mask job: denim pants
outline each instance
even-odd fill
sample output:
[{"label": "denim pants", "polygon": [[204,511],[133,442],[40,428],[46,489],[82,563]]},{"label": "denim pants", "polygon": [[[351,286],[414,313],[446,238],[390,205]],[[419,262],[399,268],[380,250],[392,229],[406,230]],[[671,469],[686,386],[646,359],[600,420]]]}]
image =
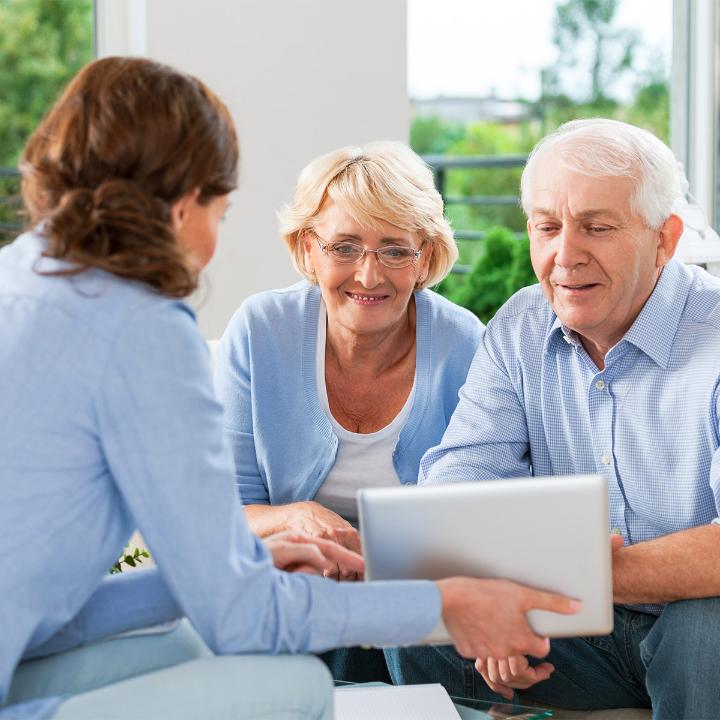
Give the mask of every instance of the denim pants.
[{"label": "denim pants", "polygon": [[[524,691],[521,699],[528,703],[552,705],[569,709],[586,710],[632,707],[652,707],[654,720],[707,720],[720,718],[720,663],[717,656],[720,643],[720,598],[678,601],[668,604],[659,617],[616,606],[614,631],[609,636],[552,640],[550,654],[546,659],[556,667],[549,679]],[[504,701],[489,689],[474,668],[474,662],[460,657],[451,646],[397,649],[387,653],[389,671],[395,683],[441,682],[451,694],[498,702]]]},{"label": "denim pants", "polygon": [[234,656],[214,656],[186,620],[170,633],[111,639],[58,654],[21,663],[13,678],[7,704],[20,703],[43,697],[65,695],[52,720],[195,720],[245,719],[262,717],[266,720],[322,720],[333,717],[333,682],[326,667],[315,657],[254,655]]}]

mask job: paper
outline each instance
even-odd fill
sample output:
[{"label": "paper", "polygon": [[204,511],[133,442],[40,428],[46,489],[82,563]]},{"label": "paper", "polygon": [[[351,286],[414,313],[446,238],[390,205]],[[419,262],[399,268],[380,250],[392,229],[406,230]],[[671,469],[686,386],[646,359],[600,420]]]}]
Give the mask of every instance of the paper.
[{"label": "paper", "polygon": [[460,717],[445,689],[439,684],[427,684],[425,685],[391,686],[374,685],[370,686],[348,686],[336,688],[334,697],[335,715],[336,720],[460,720]]}]

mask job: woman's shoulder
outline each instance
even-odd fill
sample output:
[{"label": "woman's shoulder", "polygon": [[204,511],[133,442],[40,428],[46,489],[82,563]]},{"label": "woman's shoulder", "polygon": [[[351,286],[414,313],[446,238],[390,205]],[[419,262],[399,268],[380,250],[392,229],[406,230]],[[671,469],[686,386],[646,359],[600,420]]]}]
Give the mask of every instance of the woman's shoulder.
[{"label": "woman's shoulder", "polygon": [[318,287],[305,281],[301,281],[288,287],[258,292],[245,299],[234,313],[225,332],[232,334],[244,333],[252,328],[254,332],[278,334],[279,327],[288,330],[294,327],[301,329],[307,313],[313,309],[316,317],[319,310],[320,295]]}]

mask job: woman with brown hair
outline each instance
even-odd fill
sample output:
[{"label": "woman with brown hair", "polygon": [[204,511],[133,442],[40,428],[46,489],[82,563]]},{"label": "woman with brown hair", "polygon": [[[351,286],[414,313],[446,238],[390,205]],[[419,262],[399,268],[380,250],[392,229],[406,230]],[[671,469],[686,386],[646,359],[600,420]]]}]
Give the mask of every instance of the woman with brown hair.
[{"label": "woman with brown hair", "polygon": [[[91,63],[78,74],[30,140],[21,163],[24,196],[34,228],[0,251],[0,417],[8,419],[0,435],[0,520],[4,541],[0,562],[0,614],[4,626],[0,654],[0,717],[59,718],[331,717],[332,698],[329,674],[316,658],[214,657],[242,653],[304,653],[360,644],[399,645],[420,641],[442,617],[463,655],[544,654],[548,641],[533,635],[524,615],[528,607],[567,610],[568,601],[506,582],[454,578],[437,582],[339,584],[310,574],[340,563],[362,570],[361,558],[331,542],[294,536],[262,542],[249,531],[234,487],[232,453],[223,439],[222,409],[213,394],[207,351],[186,298],[213,252],[219,223],[236,180],[238,147],[228,109],[198,80],[146,59],[108,58]],[[160,567],[117,582],[103,579],[135,526],[141,530]],[[182,615],[190,619],[173,633],[107,640],[46,657],[75,643]],[[273,565],[303,571],[289,575]]]}]

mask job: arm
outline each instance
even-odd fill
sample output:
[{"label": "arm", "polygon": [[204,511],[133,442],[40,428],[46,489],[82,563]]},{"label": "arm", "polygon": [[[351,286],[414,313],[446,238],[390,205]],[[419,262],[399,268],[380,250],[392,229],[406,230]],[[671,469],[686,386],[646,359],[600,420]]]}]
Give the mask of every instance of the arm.
[{"label": "arm", "polygon": [[656,603],[660,604],[684,599],[720,596],[720,525],[715,523],[678,532],[649,541],[621,548],[613,557],[613,591],[615,603],[624,604]]},{"label": "arm", "polygon": [[22,659],[28,659],[54,654],[116,634],[173,620],[182,617],[182,612],[168,589],[157,568],[149,568],[130,573],[106,576],[80,612],[61,630],[41,645],[28,647]]},{"label": "arm", "polygon": [[288,574],[277,571],[264,544],[249,532],[233,481],[232,457],[223,432],[222,409],[213,395],[206,347],[188,310],[164,301],[138,313],[115,338],[98,391],[97,410],[102,447],[116,487],[149,545],[172,595],[209,646],[217,652],[318,652],[331,647],[362,644],[409,644],[427,635],[437,622],[441,605],[437,587],[429,582],[380,583],[337,583],[304,574]]},{"label": "arm", "polygon": [[482,478],[515,477],[527,476],[530,472],[529,439],[524,408],[509,377],[492,346],[492,322],[474,358],[465,384],[459,392],[460,399],[440,444],[426,453],[421,462],[419,483],[436,483],[477,480]]},{"label": "arm", "polygon": [[[270,501],[268,489],[258,467],[255,444],[252,410],[252,393],[250,349],[245,317],[241,309],[232,319],[217,347],[215,357],[214,382],[215,392],[224,409],[224,431],[229,441],[234,459],[235,479],[242,502],[269,506]],[[277,532],[286,528],[276,524],[270,532]]]}]

